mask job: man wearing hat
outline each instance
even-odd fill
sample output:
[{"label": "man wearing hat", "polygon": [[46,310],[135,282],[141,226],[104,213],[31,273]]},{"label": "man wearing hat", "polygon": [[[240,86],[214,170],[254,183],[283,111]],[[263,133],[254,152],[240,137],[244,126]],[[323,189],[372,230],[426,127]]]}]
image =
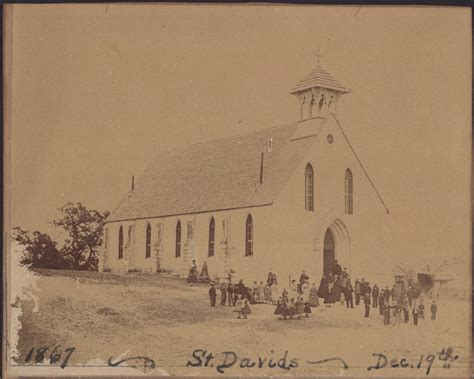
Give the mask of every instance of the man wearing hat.
[{"label": "man wearing hat", "polygon": [[217,292],[216,291],[215,284],[212,280],[211,283],[211,287],[209,290],[210,303],[211,307],[215,307],[216,301]]}]

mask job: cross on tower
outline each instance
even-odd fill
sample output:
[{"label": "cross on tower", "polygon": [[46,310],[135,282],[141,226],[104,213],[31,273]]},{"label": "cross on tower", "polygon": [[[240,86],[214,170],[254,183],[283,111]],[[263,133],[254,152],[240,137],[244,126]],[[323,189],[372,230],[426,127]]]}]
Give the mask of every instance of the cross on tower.
[{"label": "cross on tower", "polygon": [[320,58],[324,57],[323,56],[320,52],[319,48],[316,53],[313,54],[317,57],[317,61],[319,67],[320,65]]}]

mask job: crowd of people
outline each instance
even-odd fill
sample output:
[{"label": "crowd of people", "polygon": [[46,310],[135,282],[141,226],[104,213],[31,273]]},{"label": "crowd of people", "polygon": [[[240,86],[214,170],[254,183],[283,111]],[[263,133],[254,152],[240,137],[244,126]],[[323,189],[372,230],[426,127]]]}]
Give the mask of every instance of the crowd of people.
[{"label": "crowd of people", "polygon": [[[298,281],[292,279],[288,289],[284,287],[280,293],[276,274],[269,272],[266,283],[254,281],[253,287],[247,287],[241,279],[237,284],[225,283],[219,284],[217,289],[215,283],[211,281],[209,292],[211,307],[216,307],[218,289],[220,293],[220,306],[233,306],[237,317],[247,319],[251,311],[250,305],[261,304],[270,304],[276,306],[274,313],[282,320],[297,319],[309,316],[312,312],[311,308],[319,307],[319,298],[324,300],[325,307],[329,308],[335,304],[340,304],[351,310],[362,304],[364,305],[364,315],[367,319],[372,311],[378,310],[384,325],[399,325],[403,322],[407,323],[412,319],[414,325],[418,325],[419,321],[425,319],[425,301],[420,288],[413,284],[406,285],[403,280],[396,281],[391,288],[387,287],[381,289],[377,284],[372,285],[364,278],[356,279],[353,285],[346,268],[342,268],[336,259],[331,270],[323,275],[318,288],[314,282],[310,287],[310,279],[304,269]],[[431,320],[435,320],[438,308],[436,301],[430,303]]]}]

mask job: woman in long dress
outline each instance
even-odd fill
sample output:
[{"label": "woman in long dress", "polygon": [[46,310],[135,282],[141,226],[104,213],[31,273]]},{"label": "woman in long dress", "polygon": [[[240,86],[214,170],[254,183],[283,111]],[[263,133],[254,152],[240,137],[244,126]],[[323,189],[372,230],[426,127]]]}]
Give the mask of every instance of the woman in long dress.
[{"label": "woman in long dress", "polygon": [[319,304],[318,290],[315,283],[313,283],[309,294],[309,302],[311,307],[317,307],[321,304]]},{"label": "woman in long dress", "polygon": [[208,271],[207,263],[205,262],[204,262],[202,267],[201,272],[199,276],[199,281],[204,282],[208,282],[210,279]]}]

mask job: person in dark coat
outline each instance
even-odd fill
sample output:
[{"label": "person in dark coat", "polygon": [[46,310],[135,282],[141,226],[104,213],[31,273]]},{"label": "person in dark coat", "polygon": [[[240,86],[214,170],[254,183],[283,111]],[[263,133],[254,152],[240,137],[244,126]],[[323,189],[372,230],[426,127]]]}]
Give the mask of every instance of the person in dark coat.
[{"label": "person in dark coat", "polygon": [[424,311],[425,307],[423,303],[421,303],[418,305],[418,309],[419,319],[423,319],[424,321]]},{"label": "person in dark coat", "polygon": [[228,304],[230,306],[235,306],[234,299],[234,287],[230,282],[228,286],[227,286]]},{"label": "person in dark coat", "polygon": [[370,283],[368,282],[364,282],[363,290],[364,296],[367,293],[369,296],[370,298],[372,291],[372,290],[370,286]]},{"label": "person in dark coat", "polygon": [[392,288],[390,294],[391,292],[391,296],[393,302],[394,301],[396,300],[397,292],[396,284],[393,284]]},{"label": "person in dark coat", "polygon": [[247,289],[242,279],[241,279],[234,289],[234,293],[238,295],[243,295],[241,296],[246,297],[247,293]]},{"label": "person in dark coat", "polygon": [[341,298],[342,290],[341,282],[341,278],[339,277],[335,277],[334,280],[334,285],[332,290],[331,303],[335,303],[340,302]]},{"label": "person in dark coat", "polygon": [[320,285],[318,289],[317,295],[321,298],[326,299],[327,295],[328,277],[327,275],[323,275],[322,279],[321,277]]},{"label": "person in dark coat", "polygon": [[333,276],[341,276],[342,272],[342,269],[340,265],[339,265],[337,260],[335,260],[333,265],[332,270],[331,272]]},{"label": "person in dark coat", "polygon": [[216,298],[217,294],[216,289],[214,285],[212,282],[211,287],[209,290],[210,303],[211,307],[215,307],[216,302]]},{"label": "person in dark coat", "polygon": [[267,285],[271,287],[273,284],[273,273],[271,272],[269,272],[267,276]]},{"label": "person in dark coat", "polygon": [[370,293],[368,292],[366,292],[364,296],[365,314],[366,319],[368,316],[369,318],[370,308]]},{"label": "person in dark coat", "polygon": [[354,288],[355,298],[355,302],[357,306],[359,305],[361,296],[361,287],[360,283],[358,279],[356,279],[355,282]]},{"label": "person in dark coat", "polygon": [[378,300],[379,304],[379,309],[380,315],[383,315],[384,313],[384,308],[385,304],[384,299],[384,295],[385,291],[383,290],[381,290],[379,294],[379,298]]},{"label": "person in dark coat", "polygon": [[435,320],[436,318],[437,310],[437,306],[434,300],[431,305],[431,320]]},{"label": "person in dark coat", "polygon": [[307,281],[309,280],[309,276],[306,274],[304,270],[303,270],[299,281],[301,285]]},{"label": "person in dark coat", "polygon": [[220,289],[221,293],[221,300],[220,304],[221,306],[225,306],[226,305],[227,295],[227,287],[225,283],[223,283]]},{"label": "person in dark coat", "polygon": [[418,318],[419,316],[418,311],[416,307],[414,307],[412,311],[413,317],[413,319],[414,325],[418,325]]},{"label": "person in dark coat", "polygon": [[408,323],[409,319],[409,309],[408,304],[406,304],[403,306],[404,318],[405,323]]},{"label": "person in dark coat", "polygon": [[374,286],[372,290],[373,303],[373,307],[376,308],[378,307],[379,292],[379,288],[378,288],[377,284],[374,284]]},{"label": "person in dark coat", "polygon": [[354,308],[353,301],[353,288],[350,282],[345,286],[344,293],[347,308]]},{"label": "person in dark coat", "polygon": [[367,284],[365,280],[365,278],[361,278],[360,283],[360,289],[361,299],[363,302],[365,295],[365,294],[367,291]]},{"label": "person in dark coat", "polygon": [[384,308],[384,314],[383,312],[384,318],[384,325],[390,325],[391,308],[390,305],[386,304],[388,305],[384,305],[383,310]]}]

